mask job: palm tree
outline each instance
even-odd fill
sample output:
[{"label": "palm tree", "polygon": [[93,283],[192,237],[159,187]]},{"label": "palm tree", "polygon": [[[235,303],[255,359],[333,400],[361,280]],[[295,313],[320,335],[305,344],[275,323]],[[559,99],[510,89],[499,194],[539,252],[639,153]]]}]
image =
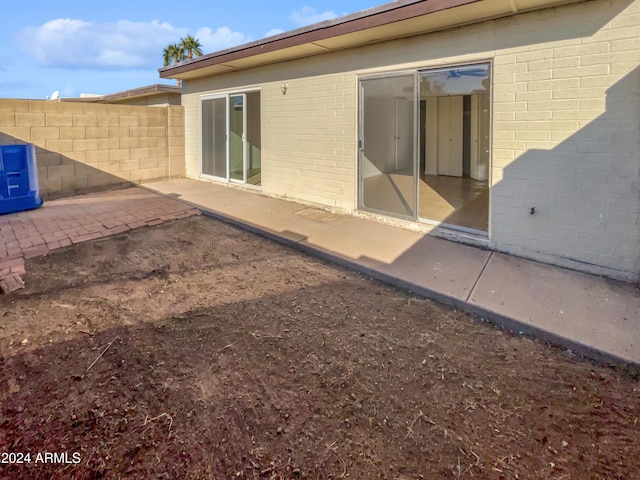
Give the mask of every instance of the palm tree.
[{"label": "palm tree", "polygon": [[[185,54],[185,50],[181,44],[169,44],[163,51],[163,66],[166,67],[172,64],[177,64],[181,62],[186,58]],[[182,82],[178,79],[176,79],[176,85],[180,86]]]},{"label": "palm tree", "polygon": [[181,44],[171,44],[166,47],[163,51],[163,58],[165,67],[171,65],[172,63],[175,64],[182,62],[185,58],[185,51]]},{"label": "palm tree", "polygon": [[181,39],[180,46],[186,51],[187,55],[187,59],[191,60],[195,56],[201,56],[203,53],[201,49],[201,44],[199,40],[190,35],[185,36],[187,37]]}]

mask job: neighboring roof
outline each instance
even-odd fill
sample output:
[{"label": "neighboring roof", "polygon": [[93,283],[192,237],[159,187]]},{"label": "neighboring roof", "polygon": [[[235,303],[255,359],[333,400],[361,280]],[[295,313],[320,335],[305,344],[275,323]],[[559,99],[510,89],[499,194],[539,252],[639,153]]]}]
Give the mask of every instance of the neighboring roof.
[{"label": "neighboring roof", "polygon": [[143,97],[151,97],[161,95],[170,94],[181,95],[181,87],[172,85],[157,84],[137,88],[104,95],[94,95],[69,98],[61,98],[60,101],[74,101],[88,103],[117,103]]},{"label": "neighboring roof", "polygon": [[282,61],[413,35],[430,32],[562,4],[575,3],[581,0],[398,0],[393,2],[335,19],[315,24],[228,49],[209,54],[159,69],[160,78],[193,79],[257,66]]}]

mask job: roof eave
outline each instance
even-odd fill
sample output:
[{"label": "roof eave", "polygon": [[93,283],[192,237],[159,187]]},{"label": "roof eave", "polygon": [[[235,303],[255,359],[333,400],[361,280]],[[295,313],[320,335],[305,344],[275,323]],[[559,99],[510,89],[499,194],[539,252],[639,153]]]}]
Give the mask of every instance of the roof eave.
[{"label": "roof eave", "polygon": [[[583,0],[400,0],[333,20],[323,22],[246,44],[209,54],[175,65],[159,69],[160,78],[192,79],[217,74],[211,71],[216,69],[230,71],[253,67],[266,63],[279,53],[277,61],[284,61],[329,51],[360,46],[366,44],[455,27],[516,14],[521,12],[578,2]],[[418,17],[435,18],[444,15],[450,17],[447,22],[435,21],[433,28],[429,28],[427,21],[423,31],[412,30],[404,31],[400,28]],[[386,35],[369,35],[369,40],[363,41],[356,38],[363,32],[375,33],[387,30]],[[323,43],[333,42],[338,39],[345,39],[339,47],[327,48]],[[398,34],[388,35],[389,26],[398,23]]]},{"label": "roof eave", "polygon": [[205,55],[170,66],[158,69],[161,78],[181,78],[180,74],[203,68],[253,56],[271,52],[329,38],[372,28],[403,20],[483,1],[485,0],[400,0],[332,20],[322,22],[235,47]]}]

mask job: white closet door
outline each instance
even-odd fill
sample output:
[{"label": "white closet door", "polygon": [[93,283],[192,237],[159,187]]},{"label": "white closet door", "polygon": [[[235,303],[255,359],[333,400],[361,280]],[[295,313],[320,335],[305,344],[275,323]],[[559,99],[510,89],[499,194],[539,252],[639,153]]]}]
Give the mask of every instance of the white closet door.
[{"label": "white closet door", "polygon": [[424,128],[426,129],[426,149],[425,172],[428,175],[438,175],[438,97],[428,97],[426,105],[426,124]]},{"label": "white closet door", "polygon": [[449,131],[450,139],[449,175],[452,176],[462,177],[463,173],[463,96],[451,96],[450,99]]},{"label": "white closet door", "polygon": [[463,96],[438,97],[438,175],[456,176],[461,177],[463,173]]},{"label": "white closet door", "polygon": [[438,102],[438,175],[450,175],[450,138],[449,127],[450,105],[450,101],[449,97],[439,97]]}]

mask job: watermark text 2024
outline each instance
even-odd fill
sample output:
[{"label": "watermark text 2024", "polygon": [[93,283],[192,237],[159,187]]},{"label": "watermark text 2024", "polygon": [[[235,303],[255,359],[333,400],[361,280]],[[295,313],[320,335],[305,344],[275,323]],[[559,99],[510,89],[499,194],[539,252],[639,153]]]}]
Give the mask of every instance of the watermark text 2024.
[{"label": "watermark text 2024", "polygon": [[77,452],[72,453],[66,452],[56,453],[58,452],[40,452],[32,454],[31,453],[15,452],[0,452],[0,464],[28,464],[32,463],[51,464],[68,464],[75,465],[81,463],[81,455]]}]

